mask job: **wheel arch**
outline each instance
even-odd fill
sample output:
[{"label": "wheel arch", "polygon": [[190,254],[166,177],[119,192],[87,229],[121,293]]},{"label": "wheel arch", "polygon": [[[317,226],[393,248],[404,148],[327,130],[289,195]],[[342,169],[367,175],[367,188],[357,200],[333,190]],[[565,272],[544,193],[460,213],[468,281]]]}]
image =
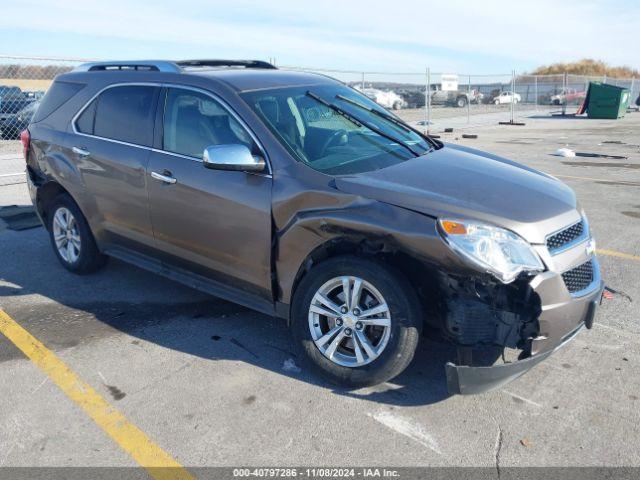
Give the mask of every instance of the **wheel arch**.
[{"label": "wheel arch", "polygon": [[[300,265],[294,277],[289,298],[292,303],[297,291],[298,287],[305,276],[309,274],[312,269],[326,261],[333,258],[346,255],[376,260],[384,267],[389,267],[395,270],[405,277],[412,285],[421,302],[423,310],[427,309],[435,292],[439,288],[437,267],[421,261],[416,261],[416,257],[395,243],[382,241],[373,241],[364,235],[358,237],[338,236],[320,244],[307,255]],[[287,317],[288,323],[291,318]]]},{"label": "wheel arch", "polygon": [[61,194],[68,194],[77,205],[78,203],[73,197],[67,189],[57,182],[53,180],[51,180],[38,187],[36,195],[36,205],[37,212],[43,222],[44,226],[48,229],[48,211],[55,198],[56,198]]},{"label": "wheel arch", "polygon": [[314,208],[293,210],[294,214],[290,216],[283,215],[274,221],[273,284],[274,300],[279,311],[278,315],[286,319],[290,318],[290,306],[302,279],[316,265],[335,256],[348,254],[376,259],[397,270],[411,281],[420,296],[419,289],[429,289],[430,279],[439,277],[442,271],[467,268],[445,243],[438,232],[435,217],[383,202],[361,198],[335,208]]}]

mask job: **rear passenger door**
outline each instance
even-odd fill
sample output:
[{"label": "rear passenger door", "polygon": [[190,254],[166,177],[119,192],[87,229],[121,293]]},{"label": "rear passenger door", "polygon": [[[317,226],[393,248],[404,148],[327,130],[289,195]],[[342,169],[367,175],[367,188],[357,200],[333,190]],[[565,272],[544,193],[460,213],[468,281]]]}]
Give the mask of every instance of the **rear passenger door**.
[{"label": "rear passenger door", "polygon": [[233,297],[233,301],[260,308],[251,302],[258,301],[272,304],[271,278],[271,176],[268,171],[259,174],[236,171],[211,170],[204,167],[202,160],[204,148],[214,145],[244,144],[256,155],[265,156],[242,121],[219,99],[199,90],[171,87],[164,90],[164,114],[158,121],[157,147],[152,153],[147,172],[150,211],[157,248],[163,252],[164,263],[174,268],[176,275],[185,270],[198,274],[213,282],[216,288],[229,288],[249,294],[239,297]]},{"label": "rear passenger door", "polygon": [[83,178],[88,194],[90,205],[86,214],[99,241],[107,248],[122,246],[135,250],[150,251],[153,246],[153,236],[149,217],[146,184],[146,169],[153,141],[155,114],[160,90],[159,86],[134,84],[109,87],[92,100],[75,119],[72,154]]}]

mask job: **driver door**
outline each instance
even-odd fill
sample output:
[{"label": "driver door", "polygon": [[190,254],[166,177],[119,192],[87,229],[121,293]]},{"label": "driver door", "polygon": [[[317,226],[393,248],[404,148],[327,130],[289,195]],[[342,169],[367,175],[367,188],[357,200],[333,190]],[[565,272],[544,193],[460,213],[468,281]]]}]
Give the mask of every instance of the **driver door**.
[{"label": "driver door", "polygon": [[244,125],[222,102],[207,93],[184,88],[166,88],[163,114],[160,129],[162,133],[161,148],[152,151],[147,171],[147,180],[151,221],[156,247],[161,253],[165,266],[181,274],[186,271],[208,279],[225,288],[232,287],[266,300],[272,300],[270,267],[271,255],[271,175],[267,172],[258,174],[239,171],[210,170],[204,167],[202,160],[204,148],[213,145],[244,144],[257,154],[264,155]]}]

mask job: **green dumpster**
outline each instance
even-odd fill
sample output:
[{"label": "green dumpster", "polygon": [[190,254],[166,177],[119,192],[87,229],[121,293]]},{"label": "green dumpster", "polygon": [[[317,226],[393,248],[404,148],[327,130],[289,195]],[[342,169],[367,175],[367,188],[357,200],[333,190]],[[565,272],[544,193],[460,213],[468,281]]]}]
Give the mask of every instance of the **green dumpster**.
[{"label": "green dumpster", "polygon": [[599,82],[590,82],[587,97],[587,103],[586,107],[589,118],[600,119],[615,119],[624,117],[630,101],[630,93],[628,89],[612,85]]}]

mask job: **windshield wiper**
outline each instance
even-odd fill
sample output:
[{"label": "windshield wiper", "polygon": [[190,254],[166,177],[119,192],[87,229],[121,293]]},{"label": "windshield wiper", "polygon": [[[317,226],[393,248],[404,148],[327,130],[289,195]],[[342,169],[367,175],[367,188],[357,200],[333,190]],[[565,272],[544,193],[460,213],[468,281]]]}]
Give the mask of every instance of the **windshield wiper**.
[{"label": "windshield wiper", "polygon": [[372,108],[366,106],[356,101],[337,93],[336,98],[346,102],[357,107],[387,120],[396,125],[407,132],[413,131],[401,121],[388,114]]},{"label": "windshield wiper", "polygon": [[405,123],[401,120],[385,112],[369,107],[342,95],[339,94],[335,97],[346,102],[378,116],[394,124],[407,132],[415,133],[426,141],[432,144],[432,148],[427,150],[425,153],[429,153],[435,147],[439,147],[439,145],[433,140]]},{"label": "windshield wiper", "polygon": [[416,151],[408,144],[392,135],[388,134],[366,121],[342,109],[342,108],[323,99],[316,94],[307,90],[306,95],[314,99],[320,103],[336,112],[351,122],[358,127],[363,126],[375,133],[403,147],[416,157],[423,155]]}]

